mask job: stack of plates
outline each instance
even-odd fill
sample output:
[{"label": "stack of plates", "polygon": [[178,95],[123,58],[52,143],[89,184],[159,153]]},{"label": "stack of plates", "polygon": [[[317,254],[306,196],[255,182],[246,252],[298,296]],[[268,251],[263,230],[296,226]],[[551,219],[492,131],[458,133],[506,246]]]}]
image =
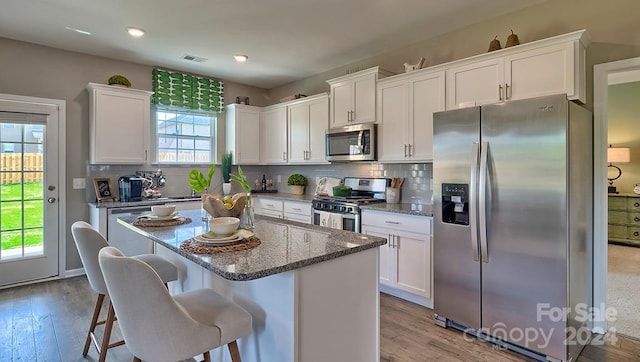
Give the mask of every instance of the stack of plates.
[{"label": "stack of plates", "polygon": [[218,235],[211,232],[196,236],[194,240],[200,243],[210,245],[224,245],[234,243],[239,241],[243,241],[254,235],[251,231],[243,229],[239,229],[231,235]]},{"label": "stack of plates", "polygon": [[144,219],[148,221],[165,221],[174,220],[180,217],[180,216],[177,211],[176,211],[171,214],[167,216],[158,216],[151,213],[144,214],[138,217],[140,219]]}]

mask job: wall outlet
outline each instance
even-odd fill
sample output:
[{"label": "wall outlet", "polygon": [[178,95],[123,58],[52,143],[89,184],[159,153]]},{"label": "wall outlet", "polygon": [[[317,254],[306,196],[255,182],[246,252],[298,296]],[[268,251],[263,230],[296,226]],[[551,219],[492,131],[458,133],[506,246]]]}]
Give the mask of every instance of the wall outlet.
[{"label": "wall outlet", "polygon": [[74,178],[73,181],[73,189],[85,189],[86,187],[86,182],[84,178]]}]

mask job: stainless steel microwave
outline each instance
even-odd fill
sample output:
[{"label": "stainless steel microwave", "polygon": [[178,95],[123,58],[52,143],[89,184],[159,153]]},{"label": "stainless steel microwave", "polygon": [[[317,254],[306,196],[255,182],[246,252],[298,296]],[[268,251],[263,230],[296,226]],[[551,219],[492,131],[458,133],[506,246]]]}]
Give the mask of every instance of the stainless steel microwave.
[{"label": "stainless steel microwave", "polygon": [[377,136],[377,125],[373,123],[360,124],[328,129],[326,132],[326,161],[375,161],[377,150],[376,144]]}]

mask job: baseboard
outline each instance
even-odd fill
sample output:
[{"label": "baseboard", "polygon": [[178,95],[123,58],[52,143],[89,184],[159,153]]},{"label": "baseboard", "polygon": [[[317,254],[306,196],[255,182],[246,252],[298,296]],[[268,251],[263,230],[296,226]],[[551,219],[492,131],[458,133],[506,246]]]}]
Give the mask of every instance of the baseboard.
[{"label": "baseboard", "polygon": [[78,276],[85,275],[85,273],[84,268],[75,268],[77,269],[65,270],[64,274],[64,278],[69,278]]},{"label": "baseboard", "polygon": [[396,289],[380,284],[380,291],[408,301],[417,304],[421,305],[428,308],[433,309],[433,300],[422,297],[417,296],[413,294],[400,290]]}]

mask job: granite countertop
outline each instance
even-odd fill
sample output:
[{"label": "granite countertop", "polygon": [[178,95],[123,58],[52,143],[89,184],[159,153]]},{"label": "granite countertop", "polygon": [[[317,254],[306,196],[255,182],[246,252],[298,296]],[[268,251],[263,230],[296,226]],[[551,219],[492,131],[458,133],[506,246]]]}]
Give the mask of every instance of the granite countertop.
[{"label": "granite countertop", "polygon": [[132,207],[153,205],[164,204],[171,204],[175,203],[184,202],[201,201],[201,196],[195,197],[180,197],[178,198],[166,197],[147,199],[143,199],[142,201],[130,202],[126,202],[114,201],[110,200],[99,202],[89,202],[89,205],[98,208],[113,208]]},{"label": "granite countertop", "polygon": [[390,212],[413,215],[433,217],[433,205],[431,204],[394,203],[374,203],[360,206],[361,209],[366,209],[380,211]]},{"label": "granite countertop", "polygon": [[184,241],[208,231],[208,223],[201,220],[200,209],[181,211],[182,215],[191,218],[192,222],[184,225],[164,227],[138,227],[131,225],[137,218],[133,216],[122,216],[118,222],[184,257],[229,280],[243,281],[256,279],[292,270],[383,245],[388,241],[383,238],[278,219],[256,215],[254,233],[261,240],[261,244],[253,249],[233,252],[208,255],[197,255],[182,250],[178,247]]},{"label": "granite countertop", "polygon": [[279,200],[294,201],[298,201],[307,202],[311,203],[314,198],[314,195],[297,195],[286,193],[252,193],[250,196],[260,198],[266,198]]}]

